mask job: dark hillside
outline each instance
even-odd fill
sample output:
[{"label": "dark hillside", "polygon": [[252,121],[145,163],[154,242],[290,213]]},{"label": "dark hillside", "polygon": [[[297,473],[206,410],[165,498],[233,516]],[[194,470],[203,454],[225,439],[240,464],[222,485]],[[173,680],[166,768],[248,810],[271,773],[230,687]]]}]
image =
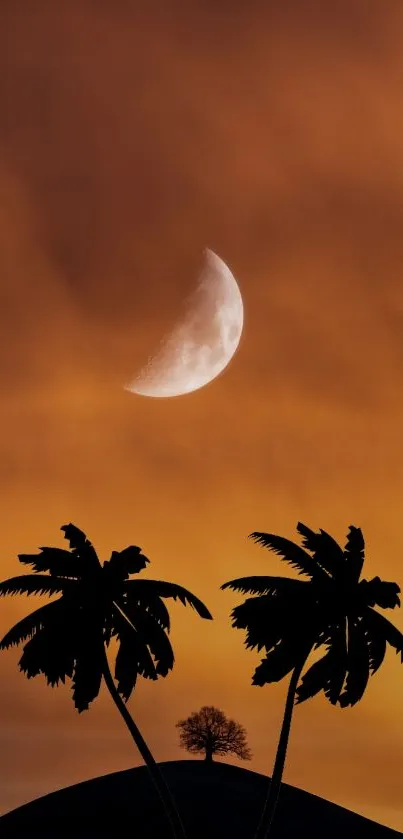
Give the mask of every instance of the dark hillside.
[{"label": "dark hillside", "polygon": [[[75,785],[35,800],[7,814],[0,818],[0,837],[17,836],[88,837],[125,836],[136,839],[168,839],[168,834],[158,800],[145,767],[141,767],[111,774]],[[214,763],[211,767],[198,759],[162,763],[161,765],[178,803],[190,839],[252,839],[258,816],[267,788],[267,779],[262,775],[224,763]],[[277,813],[275,839],[351,839],[392,839],[403,835],[311,794],[284,783]]]}]

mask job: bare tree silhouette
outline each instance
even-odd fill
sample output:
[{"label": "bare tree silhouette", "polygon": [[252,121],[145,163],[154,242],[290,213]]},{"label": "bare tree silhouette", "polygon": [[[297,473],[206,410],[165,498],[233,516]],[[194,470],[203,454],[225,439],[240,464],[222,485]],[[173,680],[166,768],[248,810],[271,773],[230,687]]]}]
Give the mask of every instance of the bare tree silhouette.
[{"label": "bare tree silhouette", "polygon": [[[282,558],[308,577],[309,581],[279,577],[253,576],[226,582],[222,587],[256,595],[235,608],[231,613],[233,627],[246,629],[246,648],[266,649],[266,655],[256,669],[252,681],[255,686],[278,682],[291,673],[284,714],[271,782],[255,839],[269,836],[277,804],[284,767],[294,702],[300,703],[322,691],[332,704],[338,703],[343,708],[358,702],[364,694],[369,678],[382,664],[388,642],[403,657],[403,634],[373,607],[392,608],[400,605],[398,584],[375,577],[370,580],[360,579],[364,560],[364,541],[361,529],[351,525],[344,549],[327,533],[321,529],[317,534],[299,522],[296,529],[302,536],[303,548],[288,539],[272,534],[253,532],[250,537]],[[323,645],[327,648],[325,655],[310,666],[297,687],[301,674],[311,652]]]},{"label": "bare tree silhouette", "polygon": [[250,760],[252,755],[247,745],[245,727],[231,719],[227,718],[223,711],[213,706],[204,706],[197,712],[193,712],[187,719],[179,721],[176,725],[180,730],[180,746],[192,753],[205,753],[205,761],[212,763],[214,754],[221,755],[233,754],[241,759]]},{"label": "bare tree silhouette", "polygon": [[[162,598],[179,599],[184,605],[190,604],[202,618],[211,619],[211,614],[203,603],[185,588],[170,582],[150,580],[129,580],[129,575],[139,573],[149,561],[137,546],[130,546],[119,552],[113,551],[109,560],[101,564],[94,548],[83,532],[71,523],[62,527],[71,550],[43,546],[37,555],[19,554],[19,562],[32,566],[35,573],[14,577],[0,583],[0,595],[27,594],[62,594],[58,599],[41,607],[17,623],[0,641],[0,650],[26,641],[18,667],[29,678],[42,673],[52,687],[70,678],[73,684],[73,701],[78,712],[83,712],[98,695],[103,677],[115,704],[123,718],[149,771],[176,839],[185,839],[184,829],[174,801],[160,768],[125,705],[135,687],[138,675],[155,680],[168,674],[174,663],[174,655],[168,636],[170,625],[169,613]],[[109,666],[106,648],[113,636],[118,642],[115,669],[116,686]]]}]

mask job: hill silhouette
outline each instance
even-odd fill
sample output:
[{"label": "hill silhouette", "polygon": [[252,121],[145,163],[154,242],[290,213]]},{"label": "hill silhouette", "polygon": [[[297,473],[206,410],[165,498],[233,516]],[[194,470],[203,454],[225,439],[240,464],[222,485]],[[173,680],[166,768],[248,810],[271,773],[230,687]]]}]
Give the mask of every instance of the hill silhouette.
[{"label": "hill silhouette", "polygon": [[[3,815],[0,819],[0,837],[17,836],[80,837],[88,839],[108,836],[129,835],[136,839],[166,839],[170,836],[161,807],[145,766],[141,766],[89,780],[44,796]],[[202,760],[168,761],[160,764],[176,799],[190,839],[252,839],[267,790],[267,778],[263,775],[222,762],[207,764]],[[328,801],[287,784],[283,783],[274,828],[273,839],[293,839],[297,836],[312,839],[340,839],[347,836],[356,839],[395,839],[403,834],[376,823]]]}]

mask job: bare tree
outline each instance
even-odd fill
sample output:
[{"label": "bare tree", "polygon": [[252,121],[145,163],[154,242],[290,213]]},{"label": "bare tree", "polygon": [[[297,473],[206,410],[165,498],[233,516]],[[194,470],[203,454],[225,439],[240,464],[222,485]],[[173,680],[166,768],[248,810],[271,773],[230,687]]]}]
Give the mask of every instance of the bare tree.
[{"label": "bare tree", "polygon": [[221,755],[232,754],[244,760],[250,760],[252,756],[246,741],[246,731],[243,726],[233,720],[227,718],[221,710],[212,706],[203,706],[198,712],[194,712],[185,720],[179,721],[176,725],[180,730],[180,746],[192,753],[204,753],[206,761],[212,763],[214,754]]}]

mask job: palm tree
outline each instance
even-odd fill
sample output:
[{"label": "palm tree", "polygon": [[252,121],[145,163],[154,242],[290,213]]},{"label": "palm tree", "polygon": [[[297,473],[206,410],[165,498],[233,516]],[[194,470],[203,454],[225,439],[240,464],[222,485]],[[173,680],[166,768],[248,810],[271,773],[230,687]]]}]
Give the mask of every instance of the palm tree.
[{"label": "palm tree", "polygon": [[[113,551],[109,560],[101,564],[94,548],[84,533],[71,523],[62,527],[71,550],[43,546],[37,555],[19,554],[20,563],[32,566],[35,573],[14,577],[0,583],[0,595],[24,593],[33,594],[62,595],[58,599],[39,608],[13,626],[0,643],[0,650],[26,641],[18,667],[29,678],[42,673],[53,688],[68,677],[72,680],[74,706],[80,712],[88,709],[90,704],[98,695],[103,677],[111,695],[130,732],[154,783],[176,839],[185,839],[184,829],[174,801],[160,769],[125,704],[132,693],[139,675],[154,680],[167,675],[174,665],[174,655],[168,636],[170,625],[169,613],[162,598],[179,599],[184,605],[190,604],[202,618],[211,619],[211,614],[203,603],[187,589],[173,583],[148,579],[130,580],[129,575],[139,573],[149,561],[137,546],[130,546],[121,551]],[[109,666],[106,648],[114,636],[118,642],[115,669],[116,686]]]},{"label": "palm tree", "polygon": [[[351,525],[344,549],[327,533],[321,529],[317,534],[299,522],[296,529],[302,536],[303,547],[285,538],[272,534],[253,532],[249,537],[274,552],[308,577],[309,581],[280,577],[251,576],[227,582],[220,587],[257,595],[232,610],[232,626],[246,630],[246,648],[265,649],[266,654],[254,674],[252,683],[259,686],[279,681],[291,673],[284,714],[270,786],[255,839],[263,839],[269,835],[278,799],[285,761],[294,703],[301,703],[322,690],[329,701],[342,707],[352,706],[363,697],[369,678],[382,664],[388,642],[403,657],[403,634],[373,607],[392,608],[400,605],[398,594],[401,590],[395,582],[382,582],[378,576],[370,580],[360,579],[364,560],[364,539],[360,529]],[[311,652],[324,645],[327,652],[306,671],[298,688],[299,679]]]}]

